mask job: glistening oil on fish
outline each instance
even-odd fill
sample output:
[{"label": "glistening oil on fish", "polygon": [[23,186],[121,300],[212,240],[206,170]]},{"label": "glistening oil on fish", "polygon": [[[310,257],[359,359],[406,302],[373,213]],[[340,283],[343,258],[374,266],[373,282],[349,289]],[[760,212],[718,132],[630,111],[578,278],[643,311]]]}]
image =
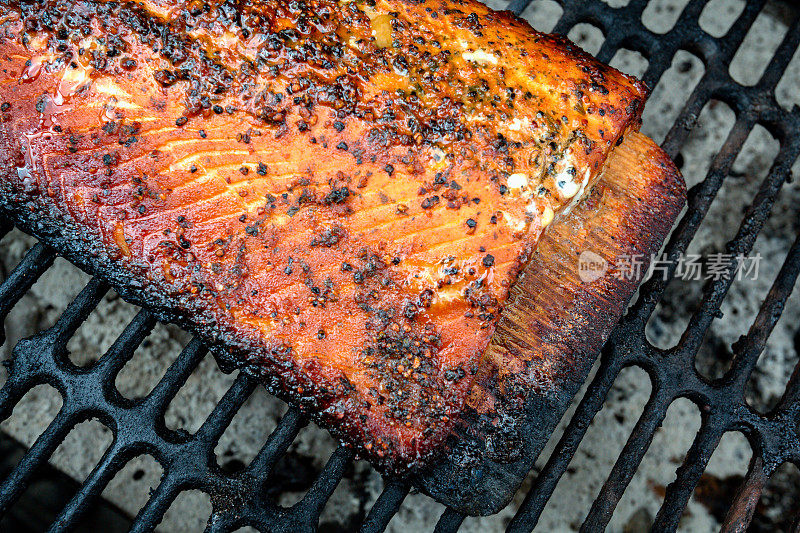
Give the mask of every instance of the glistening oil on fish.
[{"label": "glistening oil on fish", "polygon": [[271,390],[292,401],[383,469],[400,473],[434,455],[455,424],[514,282],[546,228],[568,212],[592,187],[614,147],[638,127],[646,90],[641,83],[595,61],[566,40],[536,33],[523,22],[470,0],[264,2],[151,0],[138,2],[0,0],[0,207],[19,224],[89,270],[111,281],[125,297],[199,333],[221,357],[257,374]]}]

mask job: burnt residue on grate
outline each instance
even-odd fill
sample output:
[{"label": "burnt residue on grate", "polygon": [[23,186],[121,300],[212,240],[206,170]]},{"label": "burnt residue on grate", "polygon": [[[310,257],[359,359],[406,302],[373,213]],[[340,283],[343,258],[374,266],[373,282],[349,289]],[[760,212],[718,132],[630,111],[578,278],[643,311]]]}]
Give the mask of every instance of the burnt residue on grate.
[{"label": "burnt residue on grate", "polygon": [[[765,415],[750,408],[748,383],[800,274],[800,238],[789,238],[788,253],[772,255],[774,280],[751,324],[743,320],[740,339],[732,344],[711,327],[735,287],[734,275],[710,281],[693,295],[698,299],[686,327],[673,346],[654,347],[644,329],[662,299],[667,314],[686,299],[672,294],[681,282],[670,284],[658,277],[648,281],[603,350],[600,366],[553,452],[519,497],[519,509],[507,528],[511,531],[532,531],[595,417],[624,368],[635,366],[645,370],[652,382],[650,398],[582,526],[586,532],[605,528],[672,404],[686,397],[700,407],[700,427],[674,482],[657,489],[664,499],[657,514],[636,513],[637,524],[660,531],[675,530],[692,494],[729,528],[742,530],[749,523],[788,528],[793,518],[772,519],[767,504],[797,513],[796,505],[781,502],[781,489],[797,479],[781,465],[800,462],[800,370],[794,373],[784,391],[765,401]],[[52,326],[18,343],[7,363],[8,377],[0,392],[0,419],[6,419],[27,391],[43,382],[58,390],[64,404],[53,421],[0,483],[0,513],[6,515],[73,427],[84,420],[97,419],[115,435],[100,462],[52,520],[54,530],[68,530],[83,522],[96,499],[123,466],[136,455],[150,454],[163,468],[163,476],[132,524],[133,531],[152,531],[172,503],[183,491],[201,490],[210,496],[213,509],[209,531],[233,531],[246,524],[262,531],[299,531],[317,528],[323,509],[344,478],[352,491],[363,483],[364,468],[354,469],[351,451],[339,447],[324,464],[298,454],[291,446],[306,423],[298,411],[289,407],[262,448],[249,462],[218,464],[214,449],[231,421],[257,387],[255,380],[240,374],[195,433],[173,431],[162,423],[164,411],[205,356],[205,349],[194,340],[176,357],[152,391],[136,401],[125,398],[114,389],[115,378],[156,324],[147,310],[136,315],[119,338],[95,364],[78,369],[69,362],[67,344],[109,289],[102,283],[92,279]],[[698,71],[696,86],[680,105],[661,145],[680,164],[691,154],[683,152],[703,111],[714,101],[730,108],[733,122],[705,176],[694,180],[687,209],[666,246],[669,276],[674,278],[678,255],[689,251],[705,219],[725,198],[724,186],[741,177],[734,166],[754,128],[764,128],[777,142],[776,153],[763,163],[763,176],[749,185],[746,211],[732,215],[731,233],[723,249],[733,257],[753,251],[759,232],[798,234],[797,223],[778,228],[769,225],[774,208],[795,210],[788,220],[798,220],[797,203],[780,205],[779,195],[800,152],[800,109],[779,106],[775,91],[800,43],[800,10],[755,0],[733,14],[730,26],[708,34],[699,24],[707,2],[690,0],[674,17],[676,23],[655,33],[641,21],[649,3],[635,0],[618,9],[600,0],[560,0],[563,12],[553,31],[565,34],[582,24],[596,25],[606,37],[598,40],[597,58],[609,63],[622,48],[646,59],[641,77],[654,88],[679,57],[678,74]],[[764,13],[782,17],[788,29],[761,73],[747,85],[737,82],[728,71],[751,28]],[[39,244],[33,246],[0,286],[0,316],[3,320],[54,262],[55,252]],[[402,482],[390,480],[371,507],[365,494],[358,494],[359,510],[347,528],[381,532],[399,510],[411,489]],[[713,452],[728,431],[742,431],[754,451],[747,473],[721,478],[704,473]],[[457,531],[466,517],[449,509],[442,514],[436,531]],[[698,353],[701,358],[720,354],[725,360],[710,363],[711,378],[696,371]],[[305,493],[297,501],[281,507],[278,501],[285,490]],[[508,7],[520,14],[528,7],[529,0],[513,0]],[[733,259],[723,267],[731,274],[737,265]],[[0,221],[0,237],[11,227]],[[682,58],[688,53],[699,65]]]}]

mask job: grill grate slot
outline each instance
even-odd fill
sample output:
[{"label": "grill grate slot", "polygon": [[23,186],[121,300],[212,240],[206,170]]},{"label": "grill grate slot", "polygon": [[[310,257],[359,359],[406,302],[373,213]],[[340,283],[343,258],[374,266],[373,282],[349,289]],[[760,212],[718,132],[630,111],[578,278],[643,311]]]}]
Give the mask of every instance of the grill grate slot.
[{"label": "grill grate slot", "polygon": [[[701,425],[674,482],[669,484],[653,526],[656,531],[674,530],[725,432],[742,431],[753,447],[753,459],[725,519],[725,528],[744,531],[772,474],[786,462],[800,463],[800,364],[795,369],[777,406],[764,416],[747,406],[745,387],[800,275],[800,234],[794,242],[747,333],[732,346],[733,365],[719,380],[707,380],[695,370],[695,357],[736,276],[728,275],[706,285],[701,303],[676,346],[661,350],[645,338],[645,328],[676,272],[677,259],[688,248],[724,183],[749,134],[760,124],[780,143],[778,152],[726,250],[732,257],[725,269],[732,275],[736,267],[735,255],[750,253],[800,153],[800,107],[786,110],[776,102],[775,91],[800,45],[800,9],[794,9],[785,34],[755,85],[745,86],[732,79],[729,68],[754,23],[765,10],[766,0],[748,0],[724,33],[709,34],[704,28],[710,6],[706,0],[688,0],[674,23],[652,26],[642,21],[657,11],[644,0],[633,0],[621,7],[598,0],[558,0],[563,12],[553,31],[565,34],[582,23],[597,27],[605,36],[596,57],[608,63],[620,53],[641,55],[644,82],[655,88],[678,54],[689,52],[701,61],[705,69],[661,145],[673,159],[678,158],[703,108],[713,99],[726,103],[736,115],[734,124],[703,180],[690,189],[687,210],[663,250],[670,261],[667,277],[655,276],[643,284],[638,298],[612,334],[601,355],[599,367],[550,457],[536,476],[507,529],[515,533],[532,531],[621,371],[633,365],[647,372],[653,383],[650,398],[586,517],[582,531],[599,531],[606,527],[672,404],[677,398],[688,398],[700,408]],[[50,384],[61,394],[64,406],[0,486],[0,518],[21,496],[34,475],[76,425],[94,417],[113,431],[114,442],[53,523],[51,531],[73,530],[116,474],[134,457],[148,453],[163,467],[163,477],[131,524],[131,532],[153,531],[181,491],[199,490],[211,496],[213,511],[206,531],[226,533],[247,525],[262,531],[289,532],[314,530],[329,500],[353,462],[353,452],[343,447],[336,449],[302,499],[288,509],[276,505],[268,495],[272,473],[308,421],[291,406],[253,460],[241,471],[229,475],[217,463],[215,448],[237,412],[258,386],[255,379],[241,372],[194,436],[170,429],[162,422],[166,409],[208,352],[198,340],[190,341],[147,397],[136,400],[125,399],[114,387],[116,377],[157,323],[149,311],[140,311],[96,364],[80,370],[67,360],[67,343],[109,290],[109,286],[93,278],[51,328],[18,343],[7,366],[9,377],[0,391],[0,420],[6,420],[26,393],[37,385]],[[0,319],[4,319],[55,260],[54,250],[36,243],[0,286]],[[383,532],[401,508],[411,489],[404,482],[389,479],[360,526],[363,532]],[[457,531],[467,517],[445,508],[434,531]],[[554,8],[538,0],[511,0],[506,8],[518,13]],[[0,240],[13,228],[0,218]]]}]

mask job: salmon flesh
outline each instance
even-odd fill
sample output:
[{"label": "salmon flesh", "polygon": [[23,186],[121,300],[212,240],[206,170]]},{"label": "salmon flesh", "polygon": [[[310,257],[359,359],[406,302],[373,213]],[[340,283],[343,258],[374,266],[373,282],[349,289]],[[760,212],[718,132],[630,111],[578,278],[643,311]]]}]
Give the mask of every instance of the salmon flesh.
[{"label": "salmon flesh", "polygon": [[0,209],[8,217],[87,270],[111,282],[124,297],[198,333],[221,358],[258,375],[269,389],[289,400],[386,471],[401,472],[427,461],[453,429],[513,284],[546,227],[567,212],[595,182],[609,154],[627,131],[637,130],[647,89],[638,81],[601,64],[564,39],[535,32],[525,22],[470,0],[220,0],[109,2],[98,0],[0,0]]}]

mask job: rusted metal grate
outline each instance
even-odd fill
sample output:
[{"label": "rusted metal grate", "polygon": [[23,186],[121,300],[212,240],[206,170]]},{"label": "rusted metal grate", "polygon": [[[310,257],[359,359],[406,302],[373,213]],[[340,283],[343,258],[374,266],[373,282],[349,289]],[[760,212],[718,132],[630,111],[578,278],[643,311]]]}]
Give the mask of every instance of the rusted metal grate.
[{"label": "rusted metal grate", "polygon": [[[268,495],[271,473],[306,422],[298,411],[291,407],[256,458],[241,473],[230,475],[217,466],[214,449],[225,429],[258,383],[242,373],[194,436],[175,432],[163,426],[163,412],[207,352],[197,340],[189,344],[149,395],[138,401],[127,400],[114,389],[115,377],[156,324],[149,312],[141,310],[106,354],[89,369],[78,369],[67,362],[67,342],[110,289],[99,280],[91,280],[53,327],[17,344],[8,363],[9,378],[0,392],[0,420],[5,420],[28,390],[43,382],[56,388],[63,398],[63,408],[0,486],[0,516],[13,506],[33,476],[77,423],[95,417],[112,430],[115,439],[103,458],[51,526],[52,531],[72,530],[117,472],[134,456],[150,453],[164,468],[163,478],[131,525],[133,531],[152,531],[181,491],[198,489],[211,495],[213,511],[207,531],[224,532],[248,525],[261,531],[290,532],[314,530],[325,506],[353,458],[350,451],[342,447],[335,452],[302,500],[290,508],[278,507]],[[532,530],[620,372],[631,365],[644,369],[653,381],[650,399],[583,524],[584,532],[604,529],[648,449],[671,404],[678,398],[688,398],[700,407],[702,424],[675,481],[669,485],[654,525],[656,531],[673,531],[723,434],[730,430],[743,431],[754,449],[750,467],[725,519],[725,530],[744,531],[769,477],[785,462],[800,463],[800,368],[796,369],[778,405],[769,414],[758,414],[745,402],[745,386],[800,274],[800,236],[795,240],[750,329],[733,347],[733,365],[721,379],[710,380],[697,373],[695,359],[703,339],[733,283],[736,261],[727,264],[728,274],[709,284],[679,343],[671,349],[657,349],[645,338],[645,327],[669,283],[658,276],[648,281],[602,351],[600,367],[552,455],[535,480],[507,530],[517,532]],[[674,159],[688,139],[692,123],[711,98],[727,103],[735,113],[735,123],[704,180],[690,190],[688,207],[664,250],[670,262],[668,279],[674,276],[678,256],[685,252],[725,181],[751,130],[759,123],[781,143],[778,154],[744,216],[735,237],[726,245],[731,257],[750,252],[800,151],[800,108],[787,111],[776,103],[775,89],[800,43],[800,10],[795,10],[787,33],[756,85],[739,85],[727,69],[766,1],[750,0],[728,31],[718,38],[702,30],[698,21],[707,2],[690,0],[672,29],[661,35],[649,30],[641,20],[648,1],[634,0],[620,9],[598,0],[559,0],[564,13],[553,31],[565,34],[578,23],[591,23],[607,36],[597,56],[608,63],[621,47],[638,52],[649,61],[643,79],[654,88],[681,49],[698,56],[705,66],[705,73],[689,97],[662,145]],[[54,261],[55,252],[38,243],[0,286],[0,315],[3,319]],[[383,531],[402,504],[411,487],[397,480],[386,480],[384,491],[366,515],[361,531]],[[437,532],[457,531],[466,517],[448,508],[438,521]],[[508,8],[520,14],[531,0],[513,0]],[[12,228],[2,222],[0,238]]]}]

